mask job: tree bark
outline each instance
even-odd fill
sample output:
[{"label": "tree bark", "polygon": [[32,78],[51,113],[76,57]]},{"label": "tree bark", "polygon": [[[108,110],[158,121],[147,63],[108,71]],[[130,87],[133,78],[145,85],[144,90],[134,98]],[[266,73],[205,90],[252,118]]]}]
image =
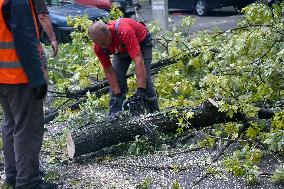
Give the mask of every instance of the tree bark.
[{"label": "tree bark", "polygon": [[[237,113],[231,118],[226,115],[226,113],[218,111],[218,107],[214,105],[214,101],[208,101],[195,108],[189,107],[177,109],[169,109],[165,111],[152,114],[131,117],[128,113],[123,112],[112,117],[107,118],[101,121],[80,128],[75,131],[68,134],[67,141],[67,145],[68,157],[73,158],[88,153],[97,151],[104,148],[124,142],[134,141],[137,135],[151,135],[156,131],[165,133],[172,132],[176,132],[176,129],[179,128],[178,121],[184,114],[184,112],[194,112],[194,117],[187,119],[186,125],[187,124],[189,128],[195,128],[197,129],[209,126],[214,124],[223,123],[229,121],[241,121],[245,119],[241,113]],[[273,117],[274,114],[269,111],[261,111],[265,119]]]}]

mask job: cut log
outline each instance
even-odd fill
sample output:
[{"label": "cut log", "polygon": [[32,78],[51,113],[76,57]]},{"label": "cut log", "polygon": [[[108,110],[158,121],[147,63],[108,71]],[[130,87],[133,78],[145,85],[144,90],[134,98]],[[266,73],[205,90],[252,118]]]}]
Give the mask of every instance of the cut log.
[{"label": "cut log", "polygon": [[[196,108],[186,107],[188,108],[174,109],[169,109],[163,112],[157,112],[159,113],[131,117],[128,113],[123,112],[115,116],[107,118],[94,124],[82,127],[68,134],[67,141],[67,148],[68,156],[71,158],[77,157],[84,154],[97,151],[110,146],[120,144],[118,143],[133,141],[137,135],[141,136],[150,133],[155,130],[166,133],[169,132],[175,132],[178,127],[178,119],[186,112],[193,112],[194,114],[193,118],[187,120],[190,127],[198,129],[219,123],[223,123],[229,121],[242,121],[245,117],[241,114],[237,114],[230,118],[223,112],[219,112],[217,107],[214,105],[213,101],[208,101]],[[268,117],[265,113],[266,118]]]}]

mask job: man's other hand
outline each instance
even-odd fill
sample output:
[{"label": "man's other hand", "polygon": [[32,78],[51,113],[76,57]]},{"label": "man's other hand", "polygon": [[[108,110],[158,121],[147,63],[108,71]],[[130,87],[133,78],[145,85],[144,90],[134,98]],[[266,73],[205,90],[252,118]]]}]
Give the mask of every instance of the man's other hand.
[{"label": "man's other hand", "polygon": [[51,44],[53,51],[53,57],[55,57],[58,53],[58,44],[57,40],[53,40],[52,42],[51,40]]},{"label": "man's other hand", "polygon": [[48,87],[46,83],[44,83],[44,84],[38,87],[34,88],[33,87],[34,92],[34,96],[36,100],[40,100],[44,99],[47,93],[47,91]]},{"label": "man's other hand", "polygon": [[137,88],[136,92],[135,93],[131,98],[130,96],[130,101],[147,100],[145,99],[147,98],[146,89],[144,88]]},{"label": "man's other hand", "polygon": [[147,100],[146,89],[142,88],[137,88],[136,93],[128,99],[128,104],[129,110],[131,114],[131,115],[136,116],[147,113],[148,112],[147,105]]}]

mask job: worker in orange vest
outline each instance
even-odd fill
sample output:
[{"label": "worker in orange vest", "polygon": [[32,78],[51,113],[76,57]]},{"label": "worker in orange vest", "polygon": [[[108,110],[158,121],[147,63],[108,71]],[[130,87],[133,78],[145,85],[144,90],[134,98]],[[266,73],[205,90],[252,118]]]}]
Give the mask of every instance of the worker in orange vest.
[{"label": "worker in orange vest", "polygon": [[39,154],[42,143],[44,130],[43,121],[43,100],[47,91],[47,85],[44,76],[40,60],[39,37],[33,5],[31,0],[0,0],[0,102],[4,113],[4,117],[2,126],[3,148],[5,164],[5,171],[6,179],[3,185],[18,189],[52,189],[57,188],[56,184],[49,183],[42,181],[39,172]]}]

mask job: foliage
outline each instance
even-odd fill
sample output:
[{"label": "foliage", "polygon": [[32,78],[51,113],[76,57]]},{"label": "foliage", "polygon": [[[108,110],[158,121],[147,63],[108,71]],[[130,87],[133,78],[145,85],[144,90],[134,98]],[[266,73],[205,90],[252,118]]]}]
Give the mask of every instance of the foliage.
[{"label": "foliage", "polygon": [[3,150],[3,141],[1,137],[0,140],[0,150]]},{"label": "foliage", "polygon": [[260,173],[260,169],[257,165],[259,164],[261,159],[263,155],[261,150],[254,147],[249,147],[247,144],[243,149],[234,151],[232,156],[225,159],[224,162],[227,171],[236,175],[237,176],[244,176],[247,182],[251,184],[255,184],[258,180],[258,177]]},{"label": "foliage", "polygon": [[114,20],[120,17],[123,17],[124,16],[122,11],[117,7],[112,7],[111,11],[110,12],[110,18],[109,18],[105,20],[107,23],[108,19],[110,20]]},{"label": "foliage", "polygon": [[103,77],[103,75],[98,61],[93,52],[91,42],[88,38],[87,30],[91,22],[86,15],[82,17],[77,17],[73,19],[69,18],[67,23],[71,25],[75,28],[75,32],[72,32],[71,36],[72,38],[72,43],[68,43],[60,45],[60,52],[56,58],[52,58],[49,60],[50,72],[49,74],[51,83],[56,85],[55,86],[58,92],[64,92],[67,87],[70,90],[76,90],[84,88],[88,86],[93,83],[92,81],[97,79]]},{"label": "foliage", "polygon": [[239,127],[240,129],[240,124],[231,122],[224,124],[223,129],[224,127],[224,133],[228,136],[230,137],[228,138],[236,139],[238,137]]},{"label": "foliage", "polygon": [[284,130],[284,111],[280,112],[278,112],[274,117],[272,121],[272,129],[277,131],[280,130]]},{"label": "foliage", "polygon": [[143,137],[139,138],[139,136],[137,136],[135,142],[131,143],[129,147],[128,148],[128,153],[132,155],[137,155],[146,154],[150,152],[151,151],[153,151],[153,146],[150,145],[148,139]]},{"label": "foliage", "polygon": [[272,181],[277,183],[280,182],[278,183],[284,182],[284,164],[278,166],[273,174],[272,179]]},{"label": "foliage", "polygon": [[43,141],[42,148],[42,150],[48,153],[47,159],[47,163],[56,165],[57,164],[64,164],[68,163],[68,158],[65,153],[66,145],[67,147],[66,141],[67,141],[66,139],[68,131],[68,129],[64,129],[64,130],[61,136],[46,136]]},{"label": "foliage", "polygon": [[208,138],[204,138],[204,139],[199,141],[198,144],[201,148],[210,147],[216,146],[215,145],[215,140],[211,137],[206,137]]},{"label": "foliage", "polygon": [[[156,151],[168,151],[170,146],[173,141],[177,139],[177,135],[175,134],[165,134],[154,131],[155,132],[154,136],[152,135],[140,136],[136,135],[135,141],[129,142],[122,145],[123,150],[127,152],[126,155],[132,155],[136,156],[143,155],[155,152]],[[189,147],[191,148],[195,147],[194,145]]]},{"label": "foliage", "polygon": [[264,144],[266,144],[268,145],[268,149],[274,152],[279,152],[283,154],[284,154],[284,111],[276,113],[276,114],[272,120],[272,125],[271,132],[267,133],[265,133],[264,138]]},{"label": "foliage", "polygon": [[268,145],[268,149],[274,152],[280,152],[284,153],[284,130],[280,130],[275,132],[269,133],[267,133],[266,136],[264,143]]},{"label": "foliage", "polygon": [[153,181],[151,180],[153,179],[147,178],[146,179],[139,183],[136,187],[136,189],[149,189],[152,184]]},{"label": "foliage", "polygon": [[2,184],[1,185],[1,189],[13,189],[13,187],[12,186],[5,183],[4,183]]},{"label": "foliage", "polygon": [[174,181],[172,185],[172,189],[182,189],[180,186],[178,181]]},{"label": "foliage", "polygon": [[178,123],[177,123],[179,127],[176,131],[180,135],[184,134],[185,129],[186,129],[190,128],[190,124],[188,120],[192,118],[193,118],[194,114],[193,112],[189,111],[183,111],[182,115],[178,115],[178,111],[175,109],[173,109],[171,113],[173,116],[178,117],[179,117],[178,119]]},{"label": "foliage", "polygon": [[259,138],[262,134],[262,132],[264,129],[265,125],[264,125],[259,122],[250,122],[250,126],[247,130],[246,132],[246,136],[251,139],[255,139],[254,140]]},{"label": "foliage", "polygon": [[51,182],[58,181],[60,177],[60,174],[56,172],[49,172],[44,176],[44,180]]}]

